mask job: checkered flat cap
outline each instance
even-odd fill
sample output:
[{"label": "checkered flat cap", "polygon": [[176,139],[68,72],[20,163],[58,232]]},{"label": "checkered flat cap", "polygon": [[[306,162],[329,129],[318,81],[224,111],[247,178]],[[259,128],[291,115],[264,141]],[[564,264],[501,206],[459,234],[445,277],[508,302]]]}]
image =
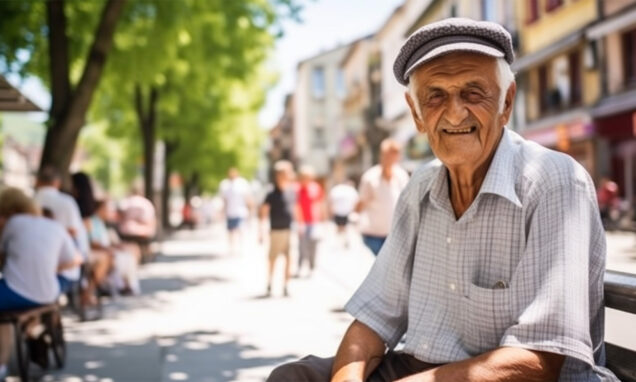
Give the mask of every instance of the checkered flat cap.
[{"label": "checkered flat cap", "polygon": [[503,57],[510,65],[514,60],[514,55],[511,36],[507,30],[499,24],[486,21],[477,21],[465,18],[448,18],[422,27],[413,33],[403,45],[394,63],[394,74],[398,82],[406,86],[409,81],[409,77],[418,66],[438,56],[457,51],[469,51],[499,58]]}]

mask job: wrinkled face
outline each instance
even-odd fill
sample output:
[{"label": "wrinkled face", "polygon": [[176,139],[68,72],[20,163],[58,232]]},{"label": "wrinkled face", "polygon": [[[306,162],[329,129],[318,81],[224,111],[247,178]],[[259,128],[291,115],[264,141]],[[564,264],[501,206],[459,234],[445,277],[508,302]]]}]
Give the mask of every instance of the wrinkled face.
[{"label": "wrinkled face", "polygon": [[414,72],[410,79],[413,92],[406,95],[415,122],[419,131],[426,133],[433,152],[447,166],[465,166],[476,167],[486,162],[494,152],[510,115],[515,89],[514,83],[507,94],[503,113],[499,113],[499,100],[500,92],[497,79],[495,58],[468,52],[459,52],[442,56],[424,64]]}]

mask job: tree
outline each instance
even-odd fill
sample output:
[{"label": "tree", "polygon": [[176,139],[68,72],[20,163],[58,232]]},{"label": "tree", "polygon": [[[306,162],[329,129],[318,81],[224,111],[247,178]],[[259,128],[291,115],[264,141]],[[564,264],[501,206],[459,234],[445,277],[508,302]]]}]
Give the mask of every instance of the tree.
[{"label": "tree", "polygon": [[[66,0],[51,0],[44,2],[26,2],[11,0],[0,2],[0,51],[8,69],[17,67],[19,72],[33,74],[43,79],[50,86],[52,99],[49,117],[48,128],[41,160],[41,166],[52,166],[65,173],[71,162],[80,130],[84,126],[86,115],[102,74],[112,43],[116,25],[125,5],[125,0],[106,0],[103,6],[99,3],[72,1],[67,5]],[[69,23],[79,28],[72,30],[78,42],[71,42],[68,35],[69,14],[90,16],[80,21],[84,23],[80,28],[78,17]],[[89,25],[95,14],[99,14],[95,31],[89,34],[85,25]],[[86,48],[88,35],[92,37],[89,48],[78,51],[78,47]],[[74,71],[80,74],[76,80],[72,76]],[[19,52],[26,52],[21,60]],[[101,13],[96,10],[102,6]]]},{"label": "tree", "polygon": [[[246,171],[254,168],[260,132],[254,116],[264,100],[264,93],[272,77],[263,74],[262,66],[272,47],[278,26],[277,21],[289,11],[293,14],[299,10],[292,2],[276,0],[269,2],[258,0],[225,1],[213,0],[205,2],[183,0],[176,8],[173,2],[136,1],[134,9],[123,17],[105,79],[100,89],[96,118],[106,118],[113,127],[112,133],[134,139],[141,135],[144,146],[144,173],[147,196],[152,197],[154,145],[156,139],[164,140],[167,150],[167,173],[173,170],[179,171],[187,179],[198,179],[202,184],[213,187],[230,164],[237,164]],[[132,123],[138,126],[137,132],[129,127]],[[243,139],[229,139],[232,135]],[[238,151],[249,152],[239,156]]]}]

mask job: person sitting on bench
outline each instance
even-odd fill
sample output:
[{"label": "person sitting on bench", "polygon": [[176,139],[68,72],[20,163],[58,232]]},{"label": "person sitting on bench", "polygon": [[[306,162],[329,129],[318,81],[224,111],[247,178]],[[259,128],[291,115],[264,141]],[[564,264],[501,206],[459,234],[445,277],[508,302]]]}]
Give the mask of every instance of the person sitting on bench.
[{"label": "person sitting on bench", "polygon": [[[59,272],[75,267],[82,263],[82,256],[77,250],[71,237],[61,224],[39,215],[40,211],[32,199],[16,188],[7,188],[0,193],[0,229],[2,233],[0,240],[0,268],[2,272],[0,279],[0,312],[23,310],[55,302],[60,293]],[[8,361],[12,347],[11,325],[0,325],[0,381],[6,374]]]}]

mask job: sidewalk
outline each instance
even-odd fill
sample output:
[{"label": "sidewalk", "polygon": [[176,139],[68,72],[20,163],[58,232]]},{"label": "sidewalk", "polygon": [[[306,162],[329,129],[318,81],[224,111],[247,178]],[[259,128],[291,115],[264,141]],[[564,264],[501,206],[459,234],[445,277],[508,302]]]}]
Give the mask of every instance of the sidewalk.
[{"label": "sidewalk", "polygon": [[318,267],[312,278],[292,279],[289,298],[280,297],[280,285],[274,284],[273,298],[263,298],[266,282],[264,247],[258,245],[254,235],[245,236],[242,254],[229,255],[222,226],[202,231],[180,232],[163,244],[163,255],[154,263],[146,265],[141,269],[143,296],[120,299],[106,305],[104,320],[79,324],[72,316],[65,320],[69,356],[67,366],[63,371],[44,375],[44,381],[262,381],[275,365],[312,353],[321,356],[333,355],[351,319],[341,308],[366,274],[374,258],[359,242],[346,254],[325,241],[319,249]]},{"label": "sidewalk", "polygon": [[[244,237],[243,255],[230,255],[226,247],[223,228],[218,226],[207,230],[178,233],[163,244],[163,255],[154,263],[145,265],[141,271],[143,295],[135,298],[124,298],[107,304],[104,319],[95,322],[77,323],[74,317],[66,317],[65,325],[69,354],[67,366],[63,371],[44,375],[43,381],[95,381],[110,382],[179,381],[262,381],[275,365],[312,353],[321,356],[332,356],[351,319],[341,308],[365,276],[374,259],[359,241],[345,254],[334,245],[333,235],[328,236],[319,249],[318,268],[311,279],[293,279],[289,289],[291,298],[280,298],[280,285],[274,285],[274,298],[263,298],[266,281],[264,248],[258,245],[255,236]],[[608,269],[636,272],[636,236],[625,233],[610,233],[608,237]],[[636,349],[636,334],[632,329],[631,317],[625,317],[618,312],[608,310],[606,320],[606,338],[620,345]]]}]

